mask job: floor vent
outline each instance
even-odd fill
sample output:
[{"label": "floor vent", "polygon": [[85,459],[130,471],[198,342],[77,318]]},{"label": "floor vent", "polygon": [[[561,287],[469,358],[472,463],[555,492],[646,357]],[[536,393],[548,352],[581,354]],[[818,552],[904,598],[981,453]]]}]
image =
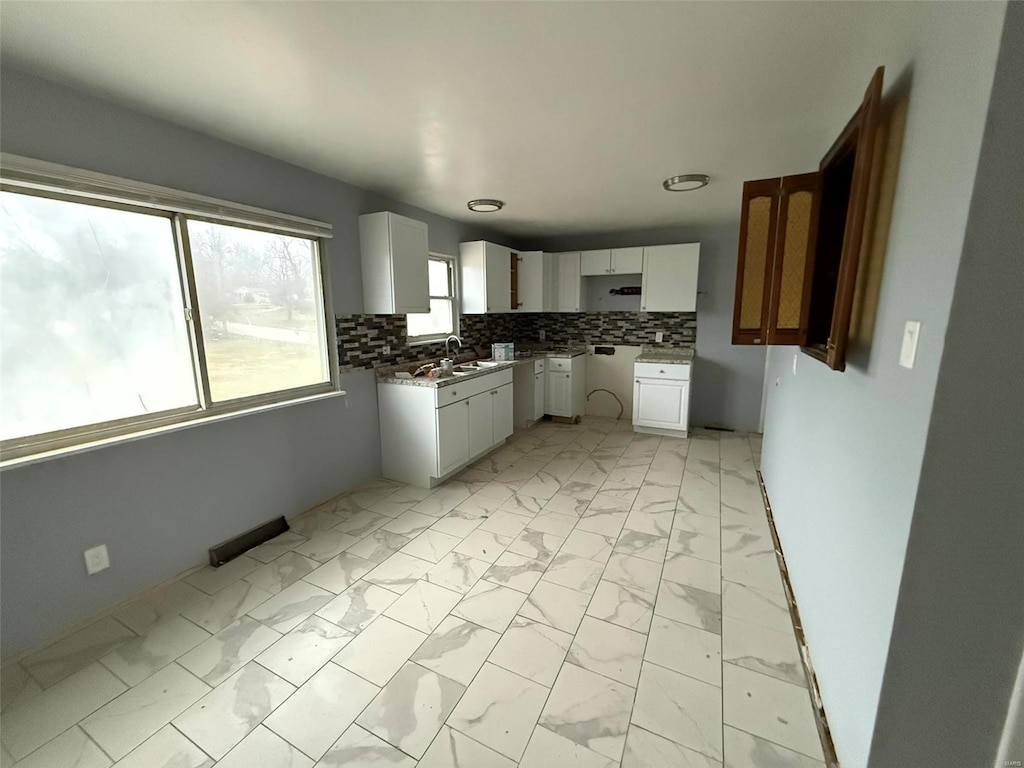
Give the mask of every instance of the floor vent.
[{"label": "floor vent", "polygon": [[251,549],[289,530],[288,524],[283,516],[282,516],[213,547],[209,551],[210,564],[215,567],[222,565]]},{"label": "floor vent", "polygon": [[823,703],[817,679],[813,669],[807,644],[780,540],[778,536],[770,503],[761,473],[759,470],[757,475],[784,587],[807,680],[809,681],[809,691],[827,768],[841,768],[838,759]]}]

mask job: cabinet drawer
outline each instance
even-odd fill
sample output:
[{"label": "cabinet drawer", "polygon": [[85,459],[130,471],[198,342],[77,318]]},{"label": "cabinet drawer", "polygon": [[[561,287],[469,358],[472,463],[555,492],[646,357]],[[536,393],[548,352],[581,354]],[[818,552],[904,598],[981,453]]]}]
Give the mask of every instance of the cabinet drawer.
[{"label": "cabinet drawer", "polygon": [[439,408],[468,398],[474,395],[491,390],[512,382],[512,368],[506,368],[496,372],[461,380],[449,385],[441,386],[436,389],[435,402],[435,407]]},{"label": "cabinet drawer", "polygon": [[548,358],[546,371],[565,371],[567,372],[571,370],[571,359],[567,358]]},{"label": "cabinet drawer", "polygon": [[534,373],[541,373],[545,372],[545,358],[539,358],[534,361]]},{"label": "cabinet drawer", "polygon": [[638,378],[662,379],[675,380],[690,380],[691,365],[687,364],[638,363],[634,363],[634,376]]}]

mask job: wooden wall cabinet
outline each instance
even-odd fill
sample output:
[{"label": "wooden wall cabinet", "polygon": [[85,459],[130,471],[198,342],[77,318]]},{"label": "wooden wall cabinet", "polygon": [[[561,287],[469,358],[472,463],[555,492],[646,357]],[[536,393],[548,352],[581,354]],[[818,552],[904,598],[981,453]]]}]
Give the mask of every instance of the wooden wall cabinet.
[{"label": "wooden wall cabinet", "polygon": [[733,328],[733,344],[803,344],[806,339],[811,273],[816,232],[814,212],[818,194],[818,173],[744,182]]},{"label": "wooden wall cabinet", "polygon": [[861,104],[821,161],[818,172],[744,183],[733,329],[733,344],[799,344],[804,352],[839,372],[845,370],[846,351],[872,177],[873,154],[881,116],[881,96],[884,67],[876,69]]}]

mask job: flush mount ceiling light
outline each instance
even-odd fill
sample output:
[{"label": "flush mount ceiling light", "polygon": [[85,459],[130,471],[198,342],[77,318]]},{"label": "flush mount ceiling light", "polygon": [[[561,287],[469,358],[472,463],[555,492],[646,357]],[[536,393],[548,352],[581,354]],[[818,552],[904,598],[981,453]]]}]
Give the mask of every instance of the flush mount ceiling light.
[{"label": "flush mount ceiling light", "polygon": [[470,210],[476,212],[495,212],[501,210],[504,205],[503,201],[495,199],[477,199],[469,201],[467,205]]},{"label": "flush mount ceiling light", "polygon": [[705,174],[684,174],[670,177],[663,182],[663,186],[666,191],[675,192],[679,192],[692,191],[704,187],[709,183],[709,176]]}]

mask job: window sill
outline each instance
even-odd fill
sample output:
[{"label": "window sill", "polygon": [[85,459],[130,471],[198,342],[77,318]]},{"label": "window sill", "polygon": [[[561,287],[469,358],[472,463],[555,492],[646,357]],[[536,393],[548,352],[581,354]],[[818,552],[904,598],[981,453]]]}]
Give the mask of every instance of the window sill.
[{"label": "window sill", "polygon": [[0,471],[62,458],[103,448],[197,427],[230,420],[246,416],[298,405],[346,396],[346,390],[336,390],[279,402],[261,405],[234,411],[201,417],[121,435],[114,436],[10,459],[0,462]]},{"label": "window sill", "polygon": [[442,337],[418,339],[414,340],[408,337],[407,338],[407,346],[414,347],[423,346],[433,344],[443,344],[447,336]]}]

